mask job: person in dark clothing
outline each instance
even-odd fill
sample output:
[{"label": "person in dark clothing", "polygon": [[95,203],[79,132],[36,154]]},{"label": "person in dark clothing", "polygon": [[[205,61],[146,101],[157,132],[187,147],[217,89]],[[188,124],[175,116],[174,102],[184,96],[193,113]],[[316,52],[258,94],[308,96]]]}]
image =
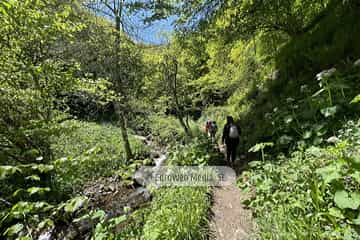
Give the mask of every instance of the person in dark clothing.
[{"label": "person in dark clothing", "polygon": [[224,126],[222,138],[222,144],[226,144],[226,158],[227,162],[231,165],[233,165],[236,159],[236,151],[239,144],[240,138],[240,129],[235,123],[233,117],[229,116],[228,115],[226,125]]}]

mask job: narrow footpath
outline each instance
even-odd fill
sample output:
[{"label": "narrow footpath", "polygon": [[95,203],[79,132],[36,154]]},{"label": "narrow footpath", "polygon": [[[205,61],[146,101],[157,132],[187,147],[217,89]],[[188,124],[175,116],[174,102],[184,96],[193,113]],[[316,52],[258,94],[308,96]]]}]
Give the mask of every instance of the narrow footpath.
[{"label": "narrow footpath", "polygon": [[213,204],[211,210],[210,233],[210,240],[245,240],[250,239],[251,234],[254,232],[254,227],[251,210],[245,208],[245,207],[241,202],[246,199],[247,195],[242,192],[235,184],[229,185],[231,186],[217,187],[214,188],[212,194]]}]

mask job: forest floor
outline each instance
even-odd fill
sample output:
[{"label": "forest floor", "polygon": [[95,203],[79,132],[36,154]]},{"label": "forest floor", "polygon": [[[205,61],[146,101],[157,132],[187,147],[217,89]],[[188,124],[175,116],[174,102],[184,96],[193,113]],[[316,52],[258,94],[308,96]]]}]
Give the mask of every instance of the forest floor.
[{"label": "forest floor", "polygon": [[[210,240],[220,240],[224,239],[231,240],[245,240],[249,239],[251,235],[254,231],[254,227],[251,210],[245,208],[245,207],[241,202],[250,196],[242,192],[236,184],[234,183],[229,186],[216,187],[213,189],[212,196],[213,204],[211,209],[210,234]],[[239,171],[240,170],[236,168]]]}]

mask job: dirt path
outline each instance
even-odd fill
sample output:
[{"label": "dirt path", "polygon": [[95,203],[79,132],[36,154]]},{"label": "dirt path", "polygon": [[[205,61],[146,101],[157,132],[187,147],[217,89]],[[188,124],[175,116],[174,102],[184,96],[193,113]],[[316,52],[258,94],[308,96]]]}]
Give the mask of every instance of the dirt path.
[{"label": "dirt path", "polygon": [[[211,220],[209,225],[210,229],[210,240],[246,240],[250,239],[251,235],[254,231],[254,228],[251,210],[245,208],[245,207],[242,203],[248,196],[245,194],[233,183],[231,186],[215,187],[212,194],[213,202],[211,210]],[[241,173],[246,167],[246,165],[240,164],[242,160],[237,159],[235,163],[237,175]],[[227,165],[225,159],[222,162],[223,165]],[[220,152],[224,153],[224,149],[219,148]]]},{"label": "dirt path", "polygon": [[213,193],[213,205],[211,211],[213,215],[210,224],[210,240],[244,240],[249,239],[251,233],[253,228],[251,216],[251,211],[243,208],[245,207],[241,203],[244,197],[239,188],[234,185],[214,188]]}]

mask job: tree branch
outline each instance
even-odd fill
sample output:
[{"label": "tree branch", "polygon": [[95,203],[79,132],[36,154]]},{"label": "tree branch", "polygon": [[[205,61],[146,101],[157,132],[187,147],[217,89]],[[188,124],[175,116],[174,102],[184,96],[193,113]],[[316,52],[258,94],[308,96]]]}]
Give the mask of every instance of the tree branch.
[{"label": "tree branch", "polygon": [[110,6],[110,5],[107,0],[101,0],[102,3],[115,15],[116,15],[116,10],[117,10],[114,4],[114,8]]}]

